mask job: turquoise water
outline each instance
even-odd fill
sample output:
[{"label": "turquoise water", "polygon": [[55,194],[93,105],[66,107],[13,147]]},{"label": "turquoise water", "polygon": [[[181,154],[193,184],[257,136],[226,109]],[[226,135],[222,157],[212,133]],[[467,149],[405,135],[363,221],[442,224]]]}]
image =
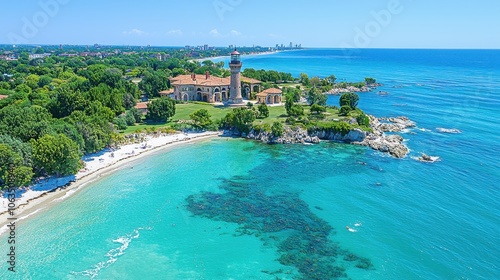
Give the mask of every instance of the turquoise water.
[{"label": "turquoise water", "polygon": [[[322,76],[335,74],[339,80],[360,80],[369,75],[385,85],[373,92],[360,94],[360,108],[379,116],[405,115],[417,122],[418,127],[402,134],[411,150],[408,158],[397,160],[363,147],[324,142],[314,146],[292,145],[267,145],[246,140],[217,138],[166,150],[147,159],[140,159],[93,183],[50,209],[45,209],[19,223],[17,231],[17,274],[8,273],[3,261],[0,279],[200,279],[309,279],[329,273],[355,279],[500,279],[500,212],[499,123],[500,51],[396,50],[367,50],[351,55],[338,50],[305,50],[264,56],[244,57],[243,66]],[[413,160],[422,152],[441,158],[439,162],[426,164]],[[440,133],[436,128],[460,128],[461,134]],[[7,252],[6,236],[0,237],[0,252]],[[329,97],[329,104],[336,104],[339,97]],[[378,90],[387,91],[388,95],[377,95]],[[356,232],[345,230],[346,225]]]}]

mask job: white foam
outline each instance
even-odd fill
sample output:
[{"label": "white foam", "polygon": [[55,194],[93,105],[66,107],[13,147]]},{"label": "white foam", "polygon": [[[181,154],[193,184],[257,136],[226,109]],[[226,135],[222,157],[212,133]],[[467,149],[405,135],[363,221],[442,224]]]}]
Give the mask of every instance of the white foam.
[{"label": "white foam", "polygon": [[[33,212],[19,218],[18,218],[15,220],[16,222],[19,221],[26,219],[31,216],[35,214],[45,208],[46,207],[42,207]],[[0,228],[0,236],[8,230],[7,224]]]},{"label": "white foam", "polygon": [[137,239],[140,235],[139,230],[149,230],[152,228],[148,227],[149,228],[140,228],[133,230],[133,232],[124,236],[119,237],[113,240],[113,242],[121,244],[121,246],[112,249],[108,251],[105,255],[107,258],[107,260],[99,262],[93,266],[93,268],[80,272],[72,272],[73,275],[89,276],[91,280],[92,279],[96,278],[101,270],[107,268],[117,261],[119,256],[124,255],[126,251],[133,239]]},{"label": "white foam", "polygon": [[20,221],[26,219],[31,216],[44,209],[46,207],[44,207],[37,209],[37,210],[30,213],[17,219],[17,221]]},{"label": "white foam", "polygon": [[55,199],[55,201],[58,201],[63,200],[71,196],[75,193],[76,193],[76,189],[71,189],[73,190],[69,190],[68,193],[67,191],[65,195],[59,198]]},{"label": "white foam", "polygon": [[354,225],[355,227],[359,227],[362,226],[362,223],[355,223]]},{"label": "white foam", "polygon": [[454,128],[443,128],[440,127],[436,128],[437,131],[443,133],[457,134],[462,133],[462,131],[458,129]]}]

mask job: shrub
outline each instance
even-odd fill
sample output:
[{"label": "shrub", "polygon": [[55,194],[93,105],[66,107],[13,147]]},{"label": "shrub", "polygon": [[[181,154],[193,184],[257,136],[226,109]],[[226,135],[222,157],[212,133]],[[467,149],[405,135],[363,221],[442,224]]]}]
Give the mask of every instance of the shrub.
[{"label": "shrub", "polygon": [[371,84],[375,84],[376,83],[376,79],[370,77],[366,77],[365,80],[366,84],[371,85]]},{"label": "shrub", "polygon": [[326,107],[316,104],[313,104],[310,109],[310,112],[313,113],[313,112],[317,114],[324,112],[326,112]]},{"label": "shrub", "polygon": [[293,117],[289,117],[286,119],[286,123],[292,125],[294,125],[296,123],[296,119]]},{"label": "shrub", "polygon": [[127,122],[125,117],[124,116],[120,116],[113,119],[113,124],[115,124],[116,125],[118,130],[125,130],[127,127]]},{"label": "shrub", "polygon": [[368,126],[370,125],[370,121],[368,116],[364,113],[361,113],[356,119],[359,125],[362,126]]},{"label": "shrub", "polygon": [[340,133],[343,135],[345,135],[353,128],[349,123],[345,122],[320,122],[313,125],[309,125],[308,124],[307,129],[310,134],[316,131],[324,131],[328,133],[331,132],[336,133]]},{"label": "shrub", "polygon": [[298,117],[304,115],[304,110],[302,106],[300,105],[294,104],[291,108],[288,114],[290,116],[294,117]]},{"label": "shrub", "polygon": [[205,129],[213,124],[210,114],[209,114],[208,110],[204,109],[200,109],[190,114],[191,121],[192,119],[194,123],[194,126],[201,129]]},{"label": "shrub", "polygon": [[284,129],[282,123],[278,121],[275,121],[272,126],[271,128],[271,132],[275,137],[279,137],[283,135],[284,131]]},{"label": "shrub", "polygon": [[260,103],[258,107],[259,117],[263,117],[264,118],[269,117],[269,110],[268,106],[264,103]]},{"label": "shrub", "polygon": [[254,129],[255,133],[271,132],[271,127],[270,125],[266,123],[267,124],[257,124],[253,126],[253,131]]},{"label": "shrub", "polygon": [[347,105],[344,105],[340,108],[339,115],[343,116],[347,116],[352,109],[351,107]]}]

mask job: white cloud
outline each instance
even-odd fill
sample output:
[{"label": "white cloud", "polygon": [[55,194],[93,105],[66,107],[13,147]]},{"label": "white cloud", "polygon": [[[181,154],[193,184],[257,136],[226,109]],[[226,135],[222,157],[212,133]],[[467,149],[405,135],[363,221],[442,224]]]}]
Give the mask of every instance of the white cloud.
[{"label": "white cloud", "polygon": [[171,30],[167,32],[167,35],[172,36],[179,36],[183,35],[183,32],[181,30],[177,29],[175,30]]},{"label": "white cloud", "polygon": [[124,31],[123,34],[128,35],[139,35],[139,36],[143,35],[147,35],[147,33],[143,31],[136,28],[134,28],[129,31]]},{"label": "white cloud", "polygon": [[213,29],[209,32],[209,36],[210,35],[214,37],[221,37],[222,35],[217,29]]},{"label": "white cloud", "polygon": [[235,30],[231,30],[230,35],[235,36],[241,36],[242,34],[242,33]]}]

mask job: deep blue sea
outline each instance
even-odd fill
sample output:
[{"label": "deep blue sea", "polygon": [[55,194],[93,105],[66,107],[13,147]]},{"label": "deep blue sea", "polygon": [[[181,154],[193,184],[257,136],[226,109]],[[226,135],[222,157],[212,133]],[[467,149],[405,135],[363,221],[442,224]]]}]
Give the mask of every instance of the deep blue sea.
[{"label": "deep blue sea", "polygon": [[[411,152],[405,159],[395,159],[364,147],[324,142],[318,145],[269,145],[241,139],[217,138],[167,149],[147,158],[138,160],[90,184],[65,200],[20,222],[17,231],[17,274],[8,273],[3,260],[0,279],[336,279],[500,279],[500,123],[500,50],[418,50],[372,49],[353,51],[329,49],[307,49],[272,54],[241,57],[244,67],[248,67],[324,77],[333,74],[341,81],[361,81],[371,76],[384,85],[371,92],[360,94],[359,108],[376,116],[406,116],[417,123],[417,127],[402,133]],[[424,163],[414,160],[422,153],[440,157],[437,163]],[[0,237],[0,253],[5,257],[7,244],[5,234]],[[461,133],[443,133],[437,128],[458,129]],[[328,104],[337,105],[339,97],[329,96]]]}]

